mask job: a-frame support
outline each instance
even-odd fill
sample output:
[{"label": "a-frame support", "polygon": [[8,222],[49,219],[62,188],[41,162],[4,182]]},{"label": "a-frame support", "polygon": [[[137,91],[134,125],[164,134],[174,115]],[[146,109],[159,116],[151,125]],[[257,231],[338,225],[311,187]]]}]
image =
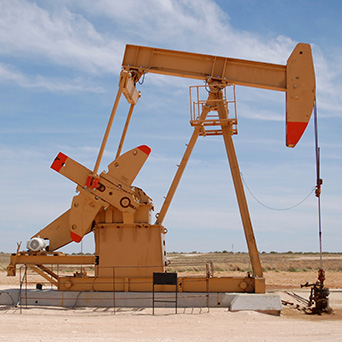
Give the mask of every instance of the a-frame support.
[{"label": "a-frame support", "polygon": [[[249,212],[238,163],[232,137],[232,125],[222,125],[222,132],[233,181],[237,199],[246,240],[249,252],[250,259],[254,275],[262,278],[263,273],[257,248],[253,230]],[[228,116],[227,108],[223,106],[222,95],[222,89],[217,94],[218,99],[217,104],[217,110],[220,119],[224,119]]]},{"label": "a-frame support", "polygon": [[248,249],[254,276],[262,277],[263,273],[257,248],[249,212],[241,177],[232,137],[233,132],[232,128],[233,122],[228,119],[228,108],[224,104],[222,92],[222,88],[216,86],[211,87],[206,105],[203,106],[202,112],[197,123],[194,128],[194,131],[188,144],[186,150],[180,163],[175,176],[172,182],[159,214],[157,214],[157,219],[155,224],[162,224],[177,188],[186,166],[202,128],[208,113],[213,110],[217,111],[221,123],[222,133],[230,167],[235,190]]}]

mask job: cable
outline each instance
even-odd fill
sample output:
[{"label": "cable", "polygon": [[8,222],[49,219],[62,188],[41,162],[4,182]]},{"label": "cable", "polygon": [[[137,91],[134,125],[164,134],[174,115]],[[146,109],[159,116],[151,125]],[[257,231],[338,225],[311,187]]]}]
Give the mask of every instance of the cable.
[{"label": "cable", "polygon": [[261,202],[252,192],[245,181],[242,173],[240,173],[241,175],[242,180],[248,191],[255,200],[261,205],[266,208],[270,210],[279,211],[283,211],[290,210],[298,206],[308,199],[314,191],[315,191],[316,187],[313,187],[308,195],[302,200],[296,204],[292,206],[285,208],[276,208],[270,207]]}]

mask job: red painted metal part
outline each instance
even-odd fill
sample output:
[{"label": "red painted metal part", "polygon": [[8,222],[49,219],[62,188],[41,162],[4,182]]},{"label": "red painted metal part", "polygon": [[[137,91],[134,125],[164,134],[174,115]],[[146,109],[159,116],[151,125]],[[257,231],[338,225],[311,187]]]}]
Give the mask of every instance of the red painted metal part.
[{"label": "red painted metal part", "polygon": [[86,184],[84,184],[88,187],[92,187],[90,188],[96,189],[98,185],[99,181],[99,179],[95,177],[91,176],[90,175],[87,179]]},{"label": "red painted metal part", "polygon": [[298,142],[303,134],[308,124],[308,122],[287,122],[286,127],[286,146],[290,147],[294,147]]},{"label": "red painted metal part", "polygon": [[82,237],[75,233],[71,231],[70,230],[70,235],[72,240],[75,242],[79,243],[82,239]]},{"label": "red painted metal part", "polygon": [[145,153],[145,154],[149,155],[151,151],[151,148],[148,146],[146,145],[142,145],[137,148],[139,149]]},{"label": "red painted metal part", "polygon": [[60,152],[57,156],[53,162],[51,166],[52,169],[58,172],[60,172],[61,168],[63,167],[65,163],[68,158],[69,157]]}]

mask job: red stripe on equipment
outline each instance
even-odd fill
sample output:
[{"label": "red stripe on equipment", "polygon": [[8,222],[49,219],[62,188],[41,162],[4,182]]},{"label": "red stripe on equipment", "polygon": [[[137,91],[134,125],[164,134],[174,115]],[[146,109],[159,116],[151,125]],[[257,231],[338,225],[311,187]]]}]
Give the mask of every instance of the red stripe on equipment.
[{"label": "red stripe on equipment", "polygon": [[151,151],[151,148],[148,146],[146,145],[142,145],[137,148],[139,149],[145,153],[145,154],[149,155]]},{"label": "red stripe on equipment", "polygon": [[286,146],[291,147],[295,147],[295,146],[298,142],[302,136],[308,124],[307,122],[287,122],[286,127]]},{"label": "red stripe on equipment", "polygon": [[91,188],[96,189],[98,185],[99,181],[99,179],[95,177],[89,176],[88,177],[86,182],[86,186]]},{"label": "red stripe on equipment", "polygon": [[70,235],[72,240],[75,242],[79,243],[82,239],[82,237],[75,233],[71,231],[70,230]]},{"label": "red stripe on equipment", "polygon": [[59,172],[64,165],[66,161],[68,158],[69,157],[60,152],[57,156],[53,162],[51,166],[52,169],[58,172]]}]

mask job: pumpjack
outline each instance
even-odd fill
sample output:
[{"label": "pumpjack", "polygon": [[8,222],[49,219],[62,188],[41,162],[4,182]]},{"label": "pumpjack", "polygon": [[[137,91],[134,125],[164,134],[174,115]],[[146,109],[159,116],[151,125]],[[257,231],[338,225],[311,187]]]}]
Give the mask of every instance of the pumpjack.
[{"label": "pumpjack", "polygon": [[[9,276],[16,275],[16,265],[23,264],[36,272],[62,291],[152,291],[153,272],[165,272],[166,265],[165,236],[167,229],[163,226],[163,222],[198,137],[203,136],[222,135],[227,154],[252,267],[252,274],[242,277],[214,277],[208,272],[207,276],[193,278],[189,277],[178,278],[177,288],[181,292],[234,292],[265,293],[265,283],[233,142],[232,136],[237,134],[235,85],[267,89],[286,93],[286,146],[293,147],[297,144],[304,132],[310,119],[315,99],[315,75],[310,45],[299,43],[288,58],[286,65],[282,65],[132,45],[126,45],[119,82],[119,88],[94,168],[90,170],[64,154],[60,152],[51,165],[52,169],[76,183],[77,195],[72,199],[71,208],[37,233],[27,242],[27,250],[12,254],[7,271]],[[191,99],[191,124],[194,129],[182,159],[155,222],[152,222],[153,204],[151,199],[141,188],[131,185],[151,152],[150,146],[142,145],[122,154],[122,149],[134,108],[141,95],[136,86],[146,73],[181,77],[205,81],[206,98],[201,98],[201,86],[190,87],[191,93],[196,94]],[[99,174],[98,171],[122,93],[130,105],[115,160],[108,165],[108,171]],[[73,241],[80,242],[85,234],[94,233],[95,255],[67,255],[57,250]],[[57,274],[49,265],[90,265],[94,267],[94,274],[78,273],[71,276]],[[233,87],[234,99],[227,99],[227,87]],[[160,291],[168,290],[160,285]]]}]

